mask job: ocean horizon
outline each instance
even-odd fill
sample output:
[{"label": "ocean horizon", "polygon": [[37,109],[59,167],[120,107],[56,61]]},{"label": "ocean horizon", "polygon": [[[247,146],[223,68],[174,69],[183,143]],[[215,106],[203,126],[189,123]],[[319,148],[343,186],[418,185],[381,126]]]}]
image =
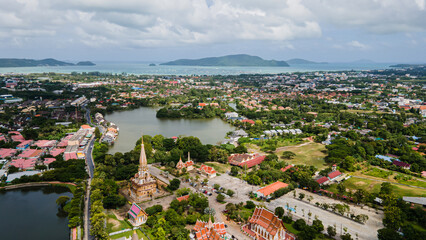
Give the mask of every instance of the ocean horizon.
[{"label": "ocean horizon", "polygon": [[63,73],[65,74],[75,72],[79,73],[86,72],[97,72],[115,74],[122,74],[122,73],[138,75],[226,75],[253,74],[277,74],[282,73],[305,72],[328,71],[348,71],[353,70],[357,71],[366,70],[374,70],[389,69],[393,63],[335,63],[313,64],[297,64],[286,67],[256,67],[234,66],[183,66],[159,65],[153,66],[149,66],[150,62],[116,62],[98,61],[95,66],[50,66],[28,67],[12,67],[0,68],[0,74],[18,74],[41,73]]}]

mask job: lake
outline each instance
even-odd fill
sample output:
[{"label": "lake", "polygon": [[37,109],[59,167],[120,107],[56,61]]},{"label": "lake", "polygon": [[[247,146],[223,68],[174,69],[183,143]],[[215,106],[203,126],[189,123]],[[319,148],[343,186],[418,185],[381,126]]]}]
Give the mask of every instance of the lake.
[{"label": "lake", "polygon": [[59,239],[69,239],[69,234],[68,221],[67,217],[58,214],[58,209],[55,201],[59,196],[64,195],[72,197],[72,194],[65,188],[49,187],[26,188],[14,190],[9,190],[4,192],[0,192],[0,239],[9,240],[25,240],[29,239],[34,240]]},{"label": "lake", "polygon": [[203,144],[215,144],[225,139],[226,133],[235,130],[233,126],[225,122],[218,118],[208,119],[160,119],[156,118],[157,109],[148,107],[142,107],[134,110],[117,112],[106,115],[105,119],[118,125],[119,129],[119,135],[114,145],[110,148],[109,153],[126,152],[134,148],[136,142],[141,136],[141,134],[154,136],[160,134],[165,137],[182,136],[194,136],[199,138]]}]

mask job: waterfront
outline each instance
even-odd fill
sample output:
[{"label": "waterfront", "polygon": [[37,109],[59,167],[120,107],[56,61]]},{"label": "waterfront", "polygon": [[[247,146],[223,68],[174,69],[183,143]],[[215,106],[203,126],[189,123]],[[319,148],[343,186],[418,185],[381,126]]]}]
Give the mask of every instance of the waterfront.
[{"label": "waterfront", "polygon": [[58,208],[55,201],[59,196],[64,195],[72,197],[72,194],[62,187],[32,187],[13,190],[9,190],[4,192],[0,192],[0,227],[1,239],[12,239],[19,240],[30,239],[34,240],[57,239],[69,239],[69,234],[68,221],[67,217],[58,214]]},{"label": "waterfront", "polygon": [[119,135],[114,145],[110,148],[109,153],[122,152],[127,152],[134,148],[136,141],[141,137],[141,133],[152,136],[160,134],[166,137],[181,136],[194,136],[199,138],[203,144],[215,144],[221,141],[225,138],[227,132],[234,130],[234,127],[218,118],[208,119],[160,119],[156,118],[156,108],[142,107],[134,110],[117,112],[105,116],[105,120],[115,123],[119,128]]},{"label": "waterfront", "polygon": [[168,66],[164,65],[150,66],[148,62],[101,62],[93,61],[98,65],[94,66],[53,66],[31,67],[0,68],[0,73],[43,73],[52,72],[56,73],[89,72],[96,72],[119,74],[124,73],[131,74],[164,75],[228,75],[251,74],[270,74],[294,72],[317,71],[333,71],[387,69],[393,63],[338,63],[316,64],[298,64],[287,67],[244,67],[234,66],[230,67],[216,66]]}]

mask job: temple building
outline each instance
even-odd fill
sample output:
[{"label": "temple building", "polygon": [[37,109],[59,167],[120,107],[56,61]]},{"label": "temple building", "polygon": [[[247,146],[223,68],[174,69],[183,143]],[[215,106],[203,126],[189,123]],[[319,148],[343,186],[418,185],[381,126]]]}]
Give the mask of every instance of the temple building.
[{"label": "temple building", "polygon": [[127,212],[129,221],[132,225],[137,226],[139,226],[143,224],[147,221],[148,215],[144,210],[135,203],[133,203],[129,211]]},{"label": "temple building", "polygon": [[188,160],[184,163],[180,157],[180,159],[176,166],[176,168],[180,171],[184,168],[186,168],[186,171],[190,171],[194,169],[194,163],[191,159],[190,161],[190,154],[188,151]]},{"label": "temple building", "polygon": [[254,212],[247,225],[243,226],[243,231],[249,236],[253,239],[260,240],[294,240],[297,238],[293,234],[289,233],[284,226],[283,221],[279,218],[272,212],[266,209],[256,207]]},{"label": "temple building", "polygon": [[215,222],[213,223],[210,218],[208,222],[206,222],[198,220],[197,221],[192,231],[196,240],[216,240],[227,239],[231,239],[231,236],[227,233],[224,222]]},{"label": "temple building", "polygon": [[143,137],[142,138],[140,160],[139,170],[131,180],[131,186],[130,184],[129,194],[134,201],[139,202],[145,199],[151,198],[157,190],[157,180],[151,176],[148,169],[147,160],[144,148]]}]

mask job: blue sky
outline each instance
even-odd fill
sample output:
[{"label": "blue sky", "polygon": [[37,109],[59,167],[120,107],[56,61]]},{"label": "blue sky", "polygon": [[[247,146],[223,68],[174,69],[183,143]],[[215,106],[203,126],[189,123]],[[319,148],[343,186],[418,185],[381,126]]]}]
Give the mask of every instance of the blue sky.
[{"label": "blue sky", "polygon": [[161,0],[151,1],[129,0],[1,0],[0,5],[0,57],[33,58],[38,59],[52,57],[57,59],[76,61],[82,60],[137,61],[166,61],[181,58],[195,58],[243,53],[260,56],[266,59],[286,60],[292,58],[303,58],[317,61],[338,62],[346,62],[361,59],[368,59],[378,62],[426,62],[426,0],[232,0]]}]

